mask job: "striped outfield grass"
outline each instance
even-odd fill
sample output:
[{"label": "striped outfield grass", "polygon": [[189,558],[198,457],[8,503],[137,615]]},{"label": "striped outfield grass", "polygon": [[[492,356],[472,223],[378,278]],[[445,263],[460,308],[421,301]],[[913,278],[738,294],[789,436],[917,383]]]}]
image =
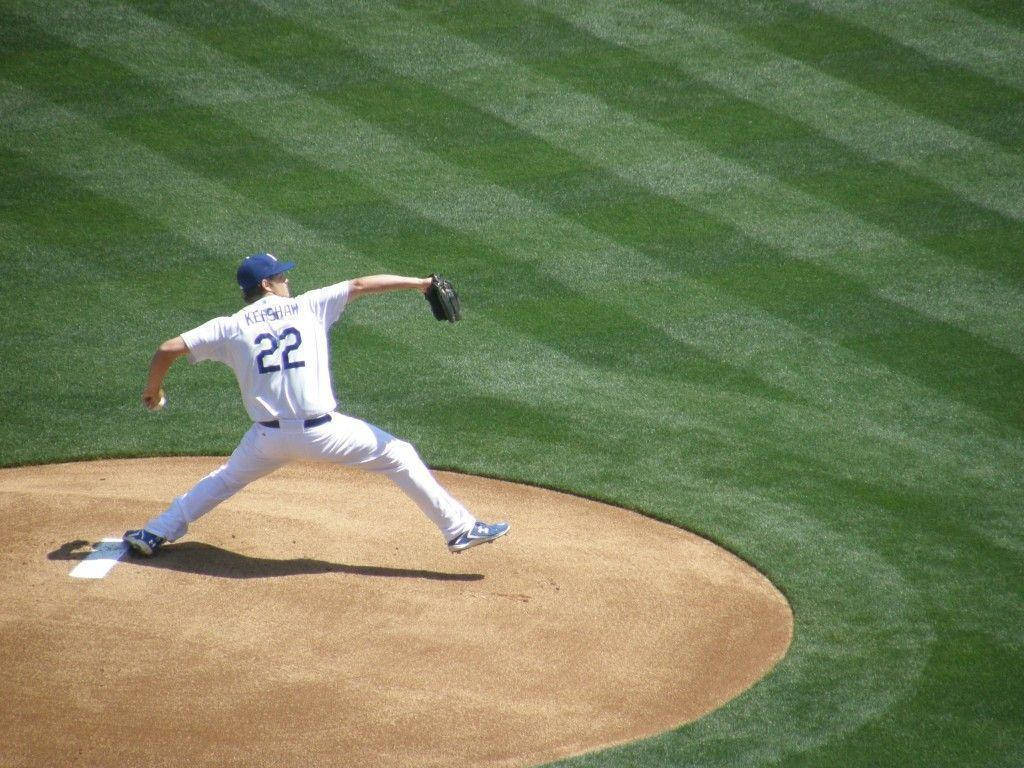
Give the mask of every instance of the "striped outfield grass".
[{"label": "striped outfield grass", "polygon": [[[99,455],[230,450],[241,418],[225,375],[204,368],[171,373],[173,412],[145,420],[133,403],[152,344],[233,306],[230,270],[240,255],[266,246],[301,262],[296,278],[313,284],[369,271],[450,271],[466,297],[468,321],[439,332],[420,307],[387,298],[353,308],[339,332],[338,386],[352,410],[417,440],[432,463],[560,487],[621,503],[707,534],[763,568],[793,601],[798,626],[791,654],[768,679],[715,715],[656,739],[568,762],[581,765],[1015,765],[1024,754],[1019,674],[1024,606],[1020,588],[1024,243],[1024,109],[1019,20],[995,3],[690,2],[541,0],[493,3],[269,1],[190,3],[8,0],[0,8],[0,234],[9,280],[0,289],[15,313],[0,348],[9,365],[0,379],[0,464]],[[460,439],[436,446],[441,417]]]},{"label": "striped outfield grass", "polygon": [[[535,0],[537,6],[596,36],[640,52],[668,66],[676,67],[730,94],[812,126],[818,133],[878,161],[890,163],[908,172],[922,176],[974,202],[1018,219],[1024,214],[1024,204],[1016,182],[1024,171],[1024,161],[1018,153],[1008,152],[990,142],[928,118],[767,47],[656,2],[547,2]],[[977,178],[965,173],[965,165],[978,173]],[[829,109],[819,108],[827,101]]]},{"label": "striped outfield grass", "polygon": [[1024,34],[1021,30],[987,20],[983,17],[953,5],[936,3],[929,0],[905,0],[899,3],[891,3],[884,0],[808,0],[808,5],[890,38],[895,42],[916,50],[933,60],[948,63],[1018,89],[1024,88]]}]

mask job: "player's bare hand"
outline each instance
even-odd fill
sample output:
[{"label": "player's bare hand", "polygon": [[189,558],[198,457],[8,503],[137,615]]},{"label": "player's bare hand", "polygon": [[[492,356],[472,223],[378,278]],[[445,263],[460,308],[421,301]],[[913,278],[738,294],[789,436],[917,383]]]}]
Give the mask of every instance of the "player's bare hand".
[{"label": "player's bare hand", "polygon": [[149,389],[144,390],[142,396],[142,402],[145,408],[150,411],[155,411],[159,410],[165,406],[167,401],[165,394],[161,387],[154,391]]}]

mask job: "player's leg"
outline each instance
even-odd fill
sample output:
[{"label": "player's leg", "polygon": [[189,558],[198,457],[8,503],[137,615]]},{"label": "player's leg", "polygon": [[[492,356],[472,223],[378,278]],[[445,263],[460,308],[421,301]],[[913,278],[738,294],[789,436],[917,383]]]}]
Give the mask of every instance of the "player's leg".
[{"label": "player's leg", "polygon": [[189,525],[252,482],[287,463],[288,459],[283,442],[275,430],[255,424],[246,434],[226,463],[205,477],[189,490],[176,498],[164,512],[147,522],[143,529],[167,541],[174,541],[184,536]]},{"label": "player's leg", "polygon": [[413,446],[362,420],[335,413],[327,424],[308,430],[307,443],[310,459],[324,460],[387,475],[424,513],[436,525],[447,543],[473,530],[476,521],[469,511],[445,489],[439,483],[422,460]]}]

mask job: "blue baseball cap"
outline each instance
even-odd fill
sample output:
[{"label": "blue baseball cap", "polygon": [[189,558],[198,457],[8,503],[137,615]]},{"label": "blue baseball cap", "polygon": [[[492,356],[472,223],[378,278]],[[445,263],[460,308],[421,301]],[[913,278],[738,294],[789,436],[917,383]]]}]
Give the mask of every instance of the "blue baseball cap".
[{"label": "blue baseball cap", "polygon": [[241,263],[237,271],[236,278],[239,285],[244,291],[258,286],[262,280],[294,268],[295,264],[291,262],[280,262],[276,257],[269,253],[263,252],[246,257]]}]

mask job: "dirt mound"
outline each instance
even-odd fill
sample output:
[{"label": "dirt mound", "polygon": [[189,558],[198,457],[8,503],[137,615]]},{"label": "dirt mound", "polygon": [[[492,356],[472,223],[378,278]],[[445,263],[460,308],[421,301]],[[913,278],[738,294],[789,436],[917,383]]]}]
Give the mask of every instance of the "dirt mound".
[{"label": "dirt mound", "polygon": [[293,465],[253,484],[194,525],[187,537],[148,560],[126,556],[100,580],[70,577],[97,541],[141,524],[222,461],[210,457],[89,462],[0,470],[0,519],[8,535],[0,560],[0,664],[6,675],[0,706],[0,764],[15,766],[92,765],[113,766],[527,766],[661,732],[705,715],[754,684],[784,655],[792,637],[792,614],[784,597],[758,571],[706,540],[622,509],[546,490],[452,473],[438,473],[442,482],[481,519],[511,521],[509,536],[458,556],[448,553],[434,527],[387,479],[327,465]]}]

